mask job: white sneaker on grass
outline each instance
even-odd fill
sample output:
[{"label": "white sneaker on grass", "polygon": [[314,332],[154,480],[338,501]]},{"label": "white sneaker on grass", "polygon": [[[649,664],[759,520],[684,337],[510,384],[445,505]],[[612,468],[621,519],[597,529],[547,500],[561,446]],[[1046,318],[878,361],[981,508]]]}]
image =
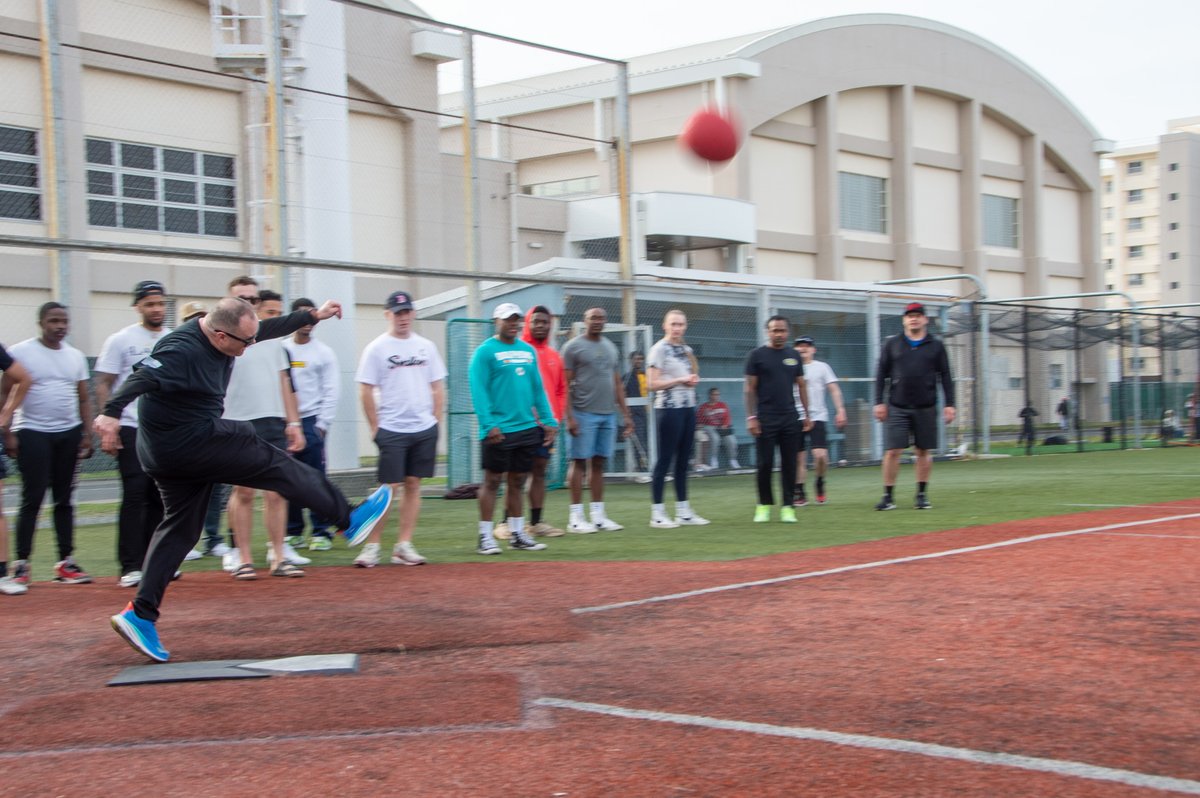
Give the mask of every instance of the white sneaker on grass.
[{"label": "white sneaker on grass", "polygon": [[377,543],[365,543],[359,554],[354,561],[354,566],[362,568],[370,568],[378,565],[380,557],[380,545]]},{"label": "white sneaker on grass", "polygon": [[606,517],[592,518],[592,524],[597,531],[619,531],[624,529],[623,526]]},{"label": "white sneaker on grass", "polygon": [[676,528],[680,526],[680,524],[668,518],[664,517],[659,518],[655,517],[650,520],[649,526],[653,528],[666,529]]},{"label": "white sneaker on grass", "polygon": [[[312,560],[304,556],[298,554],[291,544],[285,542],[283,546],[283,560],[288,563],[295,566],[302,566],[311,564]],[[268,562],[275,563],[273,544],[267,543],[267,556]]]},{"label": "white sneaker on grass", "polygon": [[597,532],[597,527],[593,524],[581,518],[578,517],[570,519],[567,531],[578,534],[589,534]]},{"label": "white sneaker on grass", "polygon": [[492,535],[480,533],[476,553],[482,555],[498,555],[503,552]]},{"label": "white sneaker on grass", "polygon": [[428,560],[419,554],[411,542],[407,541],[403,541],[394,546],[390,560],[392,564],[413,566],[425,564]]},{"label": "white sneaker on grass", "polygon": [[691,525],[706,525],[710,524],[710,521],[694,513],[688,516],[676,515],[674,521],[676,526]]}]

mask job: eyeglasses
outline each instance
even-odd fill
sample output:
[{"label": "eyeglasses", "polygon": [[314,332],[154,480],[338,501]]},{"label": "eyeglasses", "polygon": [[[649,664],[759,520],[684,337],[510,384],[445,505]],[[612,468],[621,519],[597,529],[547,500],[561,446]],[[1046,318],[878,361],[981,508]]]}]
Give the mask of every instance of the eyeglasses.
[{"label": "eyeglasses", "polygon": [[261,298],[256,295],[250,296],[241,296],[235,297],[247,302],[252,305],[257,305],[261,302]]},{"label": "eyeglasses", "polygon": [[223,330],[215,330],[215,331],[235,340],[247,347],[255,343],[257,339],[256,336],[248,338],[243,338]]}]

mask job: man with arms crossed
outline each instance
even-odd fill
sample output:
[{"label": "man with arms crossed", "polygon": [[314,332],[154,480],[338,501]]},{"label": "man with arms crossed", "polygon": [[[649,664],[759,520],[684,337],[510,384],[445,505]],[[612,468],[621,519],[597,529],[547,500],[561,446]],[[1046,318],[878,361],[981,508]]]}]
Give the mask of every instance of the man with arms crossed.
[{"label": "man with arms crossed", "polygon": [[[122,447],[116,454],[122,487],[122,498],[118,515],[117,555],[122,574],[118,583],[123,587],[137,587],[142,577],[141,569],[150,540],[162,517],[162,501],[153,481],[142,468],[136,453],[137,405],[134,401],[122,413],[120,435]],[[137,283],[133,291],[133,305],[141,318],[140,322],[121,329],[106,340],[95,365],[95,388],[98,406],[103,407],[113,391],[119,388],[132,372],[134,365],[146,357],[160,338],[171,331],[164,324],[166,313],[165,287],[157,281],[148,280]]]},{"label": "man with arms crossed", "polygon": [[[290,361],[291,373],[306,447],[296,455],[299,460],[323,472],[326,470],[325,438],[335,417],[341,384],[338,360],[332,348],[312,336],[313,325],[306,325],[285,340],[284,346]],[[318,517],[310,511],[311,535],[308,545],[312,551],[330,551],[333,530],[329,521]],[[289,502],[287,521],[287,543],[295,548],[304,544],[304,506]],[[291,310],[315,309],[315,303],[306,298],[299,298],[292,303]]]},{"label": "man with arms crossed", "polygon": [[384,484],[353,511],[340,491],[323,475],[259,438],[251,424],[220,419],[233,362],[258,340],[283,337],[304,325],[342,314],[340,304],[328,301],[318,311],[302,311],[260,323],[250,303],[226,297],[207,316],[184,324],[162,339],[109,401],[95,423],[104,452],[115,453],[120,446],[119,419],[123,408],[140,396],[138,448],[139,461],[155,481],[164,501],[164,517],[151,542],[136,599],[110,620],[115,630],[134,648],[160,663],[170,658],[155,630],[163,595],[177,568],[200,537],[203,519],[214,484],[225,483],[281,492],[286,499],[301,501],[345,531],[346,539],[355,545],[367,537],[391,501],[391,488]]},{"label": "man with arms crossed", "polygon": [[525,534],[521,492],[539,449],[552,447],[558,428],[543,388],[533,347],[517,338],[522,319],[521,309],[513,303],[501,303],[493,312],[496,334],[483,343],[473,354],[469,367],[469,384],[481,440],[484,481],[478,493],[480,514],[477,554],[496,555],[502,553],[493,536],[495,498],[502,478],[507,474],[505,502],[511,549],[529,551],[545,550],[546,546]]},{"label": "man with arms crossed", "polygon": [[842,394],[836,375],[827,363],[815,360],[816,347],[813,337],[803,336],[795,340],[794,347],[801,357],[808,393],[809,413],[797,402],[797,409],[801,419],[808,417],[812,419],[812,427],[804,436],[798,458],[795,506],[807,506],[806,489],[807,460],[805,448],[811,449],[816,473],[816,500],[818,504],[826,504],[825,478],[829,460],[827,437],[828,410],[825,399],[826,389],[833,401],[835,409],[835,423],[838,429],[845,428],[846,418]]},{"label": "man with arms crossed", "polygon": [[[434,476],[440,418],[444,409],[446,368],[434,344],[411,330],[415,314],[411,295],[404,291],[394,291],[385,302],[388,330],[372,341],[362,352],[356,376],[360,398],[372,437],[379,449],[378,478],[380,483],[392,485],[393,495],[403,486],[403,498],[399,513],[399,534],[390,559],[392,564],[415,566],[427,562],[413,546],[412,539],[419,514],[421,479]],[[378,564],[382,522],[372,533],[353,564],[367,569]]]},{"label": "man with arms crossed", "polygon": [[893,494],[902,452],[912,441],[916,451],[917,493],[913,504],[917,510],[932,509],[926,493],[932,466],[932,451],[937,445],[937,383],[941,381],[944,397],[943,420],[948,425],[955,419],[955,393],[948,357],[942,342],[928,333],[928,320],[922,303],[914,302],[907,305],[903,317],[903,332],[886,340],[882,346],[876,374],[874,415],[877,421],[885,423],[885,452],[882,464],[882,472],[885,494],[874,509],[882,511],[895,509]]},{"label": "man with arms crossed", "polygon": [[[602,334],[608,317],[604,309],[595,307],[584,313],[585,333],[569,341],[562,350],[565,380],[568,392],[565,420],[570,439],[571,464],[569,478],[571,500],[568,531],[578,533],[622,530],[623,526],[607,518],[604,505],[604,468],[613,451],[617,432],[617,409],[623,421],[622,436],[627,437],[633,433],[633,422],[625,402],[624,387],[619,368],[621,362],[617,347]],[[589,469],[590,522],[584,518],[582,500],[584,471]]]},{"label": "man with arms crossed", "polygon": [[[249,422],[262,440],[292,454],[302,451],[305,445],[297,403],[289,373],[289,361],[281,339],[273,339],[249,348],[244,356],[235,361],[225,400],[224,419]],[[305,573],[296,566],[308,564],[311,560],[299,556],[284,540],[288,505],[276,491],[263,491],[263,518],[268,538],[267,557],[271,575],[288,578],[303,577]],[[253,566],[252,540],[255,488],[241,485],[233,487],[228,504],[229,523],[234,532],[237,563],[232,563],[233,578],[243,581],[254,580],[257,576]],[[261,290],[256,308],[259,321],[280,318],[282,311],[282,297],[274,291]]]}]

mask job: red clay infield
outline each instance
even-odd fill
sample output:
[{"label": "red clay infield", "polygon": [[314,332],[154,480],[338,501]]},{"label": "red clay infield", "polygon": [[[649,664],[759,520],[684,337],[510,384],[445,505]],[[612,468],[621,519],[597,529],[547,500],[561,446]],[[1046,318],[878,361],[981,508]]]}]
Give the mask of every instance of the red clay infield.
[{"label": "red clay infield", "polygon": [[[171,588],[159,631],[177,661],[349,652],[362,654],[359,674],[108,688],[104,682],[139,659],[106,624],[130,594],[112,583],[72,588],[37,584],[27,596],[3,601],[0,794],[211,795],[710,795],[1133,796],[1200,790],[1200,501],[967,529],[726,563],[479,563],[361,571],[326,567],[296,582],[235,584],[221,573],[192,574]],[[1071,535],[596,612],[572,613],[572,609],[927,554],[1068,530],[1187,515],[1194,517]],[[605,715],[542,705],[541,698],[687,716],[685,724]],[[886,749],[782,736],[798,728],[867,736]],[[895,740],[966,750],[968,762],[897,749]],[[988,752],[1045,760],[1050,773],[986,761]],[[714,728],[722,720],[763,725],[752,728]]]}]

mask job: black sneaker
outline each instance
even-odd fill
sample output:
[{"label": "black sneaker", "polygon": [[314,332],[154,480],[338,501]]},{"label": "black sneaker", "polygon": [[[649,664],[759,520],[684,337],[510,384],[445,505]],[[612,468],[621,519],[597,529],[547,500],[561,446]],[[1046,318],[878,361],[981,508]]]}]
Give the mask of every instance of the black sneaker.
[{"label": "black sneaker", "polygon": [[509,548],[514,550],[535,551],[543,550],[547,548],[546,544],[538,542],[527,536],[526,532],[513,529],[511,532],[511,537],[509,541]]},{"label": "black sneaker", "polygon": [[897,507],[891,497],[884,495],[882,499],[875,506],[875,510],[880,511],[885,511],[892,510]]},{"label": "black sneaker", "polygon": [[914,502],[915,509],[920,510],[925,510],[932,509],[932,506],[928,500],[925,493],[917,493]]}]

